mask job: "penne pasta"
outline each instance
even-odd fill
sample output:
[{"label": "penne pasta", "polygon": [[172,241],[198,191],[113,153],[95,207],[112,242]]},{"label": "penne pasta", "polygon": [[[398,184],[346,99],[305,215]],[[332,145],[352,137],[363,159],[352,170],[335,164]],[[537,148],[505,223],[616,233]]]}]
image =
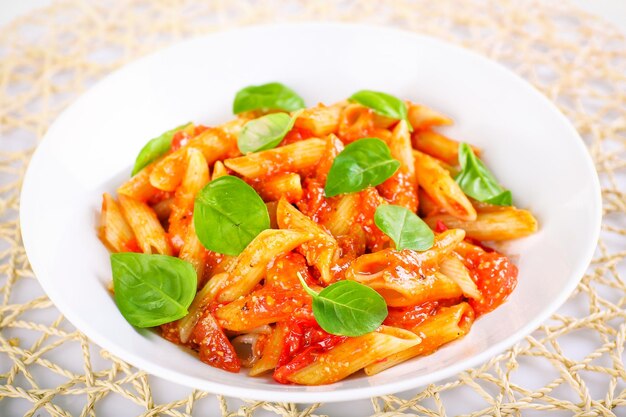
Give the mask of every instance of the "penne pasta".
[{"label": "penne pasta", "polygon": [[468,237],[479,240],[489,240],[498,241],[514,239],[525,237],[537,231],[538,225],[537,221],[529,211],[512,207],[495,208],[488,212],[479,213],[476,219],[472,221],[461,220],[453,216],[444,214],[432,215],[423,220],[433,228],[439,222],[450,228],[457,228],[465,230]]},{"label": "penne pasta", "polygon": [[99,230],[99,236],[102,242],[113,252],[118,252],[135,251],[137,244],[133,231],[125,220],[120,207],[114,199],[106,192],[103,196]]},{"label": "penne pasta", "polygon": [[[402,329],[385,326],[381,326],[377,331],[358,337],[348,339],[331,350],[318,355],[311,364],[285,377],[287,381],[295,383],[309,385],[329,384],[338,381],[369,365],[396,353],[404,351],[420,343],[421,339],[413,333]],[[280,372],[280,368],[276,371]]]},{"label": "penne pasta", "polygon": [[310,130],[316,137],[322,137],[327,135],[336,131],[338,126],[341,113],[343,106],[340,105],[326,106],[320,104],[316,107],[303,110],[296,119],[295,123],[295,127]]},{"label": "penne pasta", "polygon": [[207,162],[203,155],[199,150],[192,148],[187,148],[187,163],[181,185],[177,188],[172,206],[172,211],[169,218],[169,226],[168,231],[173,245],[176,250],[180,250],[184,242],[188,227],[192,219],[195,196],[209,181],[209,172]]},{"label": "penne pasta", "polygon": [[475,283],[472,279],[468,270],[456,253],[452,253],[446,257],[441,261],[440,268],[441,273],[448,277],[460,287],[465,297],[475,299],[479,299],[483,298]]},{"label": "penne pasta", "polygon": [[433,126],[439,126],[452,125],[453,121],[452,119],[423,105],[416,104],[408,102],[408,106],[407,117],[409,122],[416,131]]},{"label": "penne pasta", "polygon": [[214,163],[211,179],[213,181],[223,176],[228,175],[228,173],[227,169],[223,163],[223,162],[219,160]]},{"label": "penne pasta", "polygon": [[265,201],[276,201],[284,198],[291,203],[298,201],[302,198],[303,192],[300,175],[293,173],[279,173],[256,181],[251,184],[263,199]]},{"label": "penne pasta", "polygon": [[207,129],[194,138],[190,139],[186,145],[174,151],[155,163],[152,171],[150,174],[150,183],[156,188],[166,191],[174,191],[184,177],[187,148],[193,148],[199,150],[205,158],[208,164],[212,164],[216,161],[237,152],[236,135],[246,122],[246,119],[236,119],[217,128]]},{"label": "penne pasta", "polygon": [[453,229],[437,235],[433,247],[427,251],[419,252],[409,250],[397,251],[388,249],[361,256],[351,263],[346,272],[345,278],[357,281],[374,289],[382,295],[389,306],[399,307],[413,305],[429,301],[444,299],[454,299],[462,296],[462,290],[453,280],[436,271],[438,265],[444,257],[451,253],[458,243],[463,240],[465,235],[461,230]]},{"label": "penne pasta", "polygon": [[198,286],[201,287],[204,283],[204,275],[207,259],[207,252],[206,250],[196,235],[194,223],[192,222],[188,225],[185,238],[179,253],[179,258],[188,262],[193,266],[197,274]]},{"label": "penne pasta", "polygon": [[150,174],[155,164],[151,164],[143,169],[134,176],[128,180],[117,189],[117,195],[124,195],[132,198],[138,201],[145,202],[160,192],[161,191],[150,184]]},{"label": "penne pasta", "polygon": [[298,309],[310,303],[310,297],[306,296],[299,285],[297,288],[286,290],[280,290],[273,288],[262,288],[223,306],[218,308],[215,312],[215,316],[220,326],[230,331],[245,332],[264,325],[286,320]]},{"label": "penne pasta", "polygon": [[301,172],[315,167],[322,157],[326,144],[322,139],[312,138],[288,145],[235,158],[227,159],[224,162],[226,167],[243,176],[249,178],[256,178],[265,177],[280,172]]},{"label": "penne pasta", "polygon": [[415,171],[415,166],[410,137],[409,126],[406,121],[402,120],[396,126],[393,131],[391,140],[389,142],[389,147],[392,157],[400,162],[400,168],[388,179],[377,187],[382,197],[392,204],[404,207],[413,212],[417,211],[418,204],[417,191],[417,181]]},{"label": "penne pasta", "polygon": [[323,224],[330,231],[333,236],[338,237],[348,234],[352,226],[355,222],[359,213],[360,196],[356,193],[351,193],[339,196],[335,199],[332,210],[327,219]]},{"label": "penne pasta", "polygon": [[301,251],[305,256],[309,264],[314,266],[319,270],[323,283],[329,283],[331,279],[331,274],[330,269],[338,257],[338,248],[336,240],[316,223],[303,214],[284,199],[280,199],[277,208],[277,218],[278,226],[282,229],[298,230],[314,236],[310,241],[304,242],[301,246]]},{"label": "penne pasta", "polygon": [[475,220],[477,215],[476,211],[469,200],[459,186],[445,169],[433,158],[419,151],[414,151],[415,165],[416,173],[419,185],[430,198],[438,205],[451,215],[463,220]]},{"label": "penne pasta", "polygon": [[[415,132],[413,135],[413,146],[418,150],[442,161],[450,165],[454,166],[458,164],[458,154],[459,142],[431,130],[421,130]],[[472,149],[477,156],[480,152],[477,147],[472,146]]]},{"label": "penne pasta", "polygon": [[302,231],[286,230],[274,230],[270,229],[262,232],[254,239],[238,257],[237,261],[232,271],[229,275],[228,281],[225,287],[218,297],[218,302],[230,302],[242,296],[247,294],[259,283],[265,274],[266,268],[269,262],[278,256],[292,250],[303,243],[314,238],[311,234]]},{"label": "penne pasta", "polygon": [[466,303],[461,303],[454,306],[441,308],[436,315],[428,319],[423,323],[412,329],[420,338],[421,342],[405,350],[393,354],[379,361],[366,366],[364,370],[367,375],[374,375],[384,370],[417,356],[430,354],[443,345],[466,335],[469,331],[474,320],[474,313],[471,307]]},{"label": "penne pasta", "polygon": [[228,278],[228,273],[220,273],[213,276],[202,288],[196,295],[188,310],[188,314],[179,321],[178,327],[180,340],[185,344],[191,336],[193,330],[206,307],[216,298],[218,293],[224,286]]},{"label": "penne pasta", "polygon": [[155,213],[150,207],[143,203],[121,194],[119,197],[121,208],[125,218],[135,234],[139,248],[145,253],[155,253],[167,255],[172,255],[172,248],[164,229],[159,222]]}]

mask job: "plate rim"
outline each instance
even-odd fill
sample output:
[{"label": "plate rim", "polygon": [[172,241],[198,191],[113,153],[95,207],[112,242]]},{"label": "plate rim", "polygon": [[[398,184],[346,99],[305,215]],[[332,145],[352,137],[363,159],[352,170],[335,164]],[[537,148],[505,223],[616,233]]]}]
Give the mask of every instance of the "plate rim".
[{"label": "plate rim", "polygon": [[[105,75],[81,94],[56,117],[35,149],[24,176],[20,196],[19,223],[24,247],[32,269],[45,293],[67,320],[94,343],[124,361],[148,373],[174,383],[220,395],[256,400],[305,403],[350,401],[406,391],[428,384],[437,382],[488,361],[528,336],[544,322],[564,303],[581,280],[589,265],[595,252],[601,229],[602,205],[600,181],[591,157],[581,137],[572,124],[556,105],[529,82],[503,65],[467,48],[429,35],[382,25],[320,21],[309,21],[294,23],[277,23],[248,25],[191,37],[174,43],[133,60]],[[226,385],[214,380],[196,378],[164,367],[154,361],[146,360],[141,356],[126,350],[91,327],[57,294],[49,279],[39,280],[40,276],[46,276],[43,266],[32,262],[29,255],[33,250],[33,233],[23,213],[30,211],[22,209],[30,203],[29,191],[33,186],[33,173],[44,150],[51,146],[49,138],[63,119],[67,116],[68,110],[78,105],[95,90],[114,79],[129,67],[137,66],[159,54],[165,53],[187,43],[199,42],[203,39],[224,36],[234,32],[251,32],[271,30],[311,30],[311,28],[336,28],[354,31],[381,31],[397,36],[413,37],[416,42],[429,42],[471,57],[506,75],[513,82],[520,84],[538,99],[545,103],[578,140],[573,144],[583,156],[585,170],[589,171],[595,197],[589,204],[595,205],[595,216],[588,221],[594,224],[594,232],[585,251],[585,256],[581,257],[568,280],[556,297],[535,318],[524,325],[516,332],[479,353],[432,373],[385,384],[356,388],[345,388],[335,391],[267,391],[261,388],[249,388]]]}]

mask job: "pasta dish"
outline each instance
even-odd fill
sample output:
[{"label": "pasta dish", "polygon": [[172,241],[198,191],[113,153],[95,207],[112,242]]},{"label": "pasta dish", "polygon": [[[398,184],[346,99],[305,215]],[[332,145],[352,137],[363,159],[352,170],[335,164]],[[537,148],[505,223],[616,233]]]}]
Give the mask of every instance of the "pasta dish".
[{"label": "pasta dish", "polygon": [[503,304],[517,285],[517,268],[507,256],[491,248],[491,243],[524,237],[536,231],[537,222],[529,211],[513,207],[513,193],[502,186],[481,159],[482,150],[441,133],[454,121],[433,109],[380,92],[361,89],[343,102],[308,107],[297,93],[279,82],[243,88],[236,95],[233,105],[234,118],[218,126],[185,123],[149,141],[138,154],[131,177],[116,190],[116,197],[104,193],[98,234],[111,253],[112,293],[122,315],[133,327],[157,327],[165,339],[197,352],[202,362],[229,372],[239,372],[243,366],[252,377],[269,374],[279,383],[313,385],[334,383],[362,369],[369,376],[417,356],[426,355],[467,334],[476,319]]}]

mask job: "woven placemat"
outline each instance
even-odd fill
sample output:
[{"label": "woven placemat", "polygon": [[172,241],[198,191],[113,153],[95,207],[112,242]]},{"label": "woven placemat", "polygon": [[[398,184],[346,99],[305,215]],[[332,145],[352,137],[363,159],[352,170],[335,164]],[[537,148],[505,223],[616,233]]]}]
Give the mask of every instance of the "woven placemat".
[{"label": "woven placemat", "polygon": [[18,219],[20,185],[31,153],[54,118],[92,83],[128,61],[173,42],[193,35],[255,23],[302,20],[335,20],[387,25],[428,34],[463,45],[503,63],[528,80],[557,104],[583,136],[599,172],[603,188],[604,216],[601,239],[591,266],[567,304],[545,324],[519,344],[480,367],[463,372],[455,378],[410,394],[372,399],[370,414],[378,416],[452,416],[462,400],[469,416],[509,416],[527,415],[626,416],[626,371],[624,367],[624,347],[626,336],[626,286],[620,273],[626,253],[626,40],[610,25],[559,1],[472,0],[462,1],[405,0],[324,2],[320,1],[239,1],[215,0],[207,4],[191,1],[157,1],[142,0],[85,2],[71,0],[59,2],[17,20],[0,31],[0,416],[35,415],[71,416],[70,408],[82,410],[80,416],[100,414],[111,401],[128,401],[144,415],[190,416],[203,400],[213,399],[213,415],[246,416],[266,413],[292,417],[322,414],[325,407],[257,402],[234,402],[199,391],[162,403],[155,402],[150,377],[93,345],[64,319],[40,289],[29,266],[21,241]]}]

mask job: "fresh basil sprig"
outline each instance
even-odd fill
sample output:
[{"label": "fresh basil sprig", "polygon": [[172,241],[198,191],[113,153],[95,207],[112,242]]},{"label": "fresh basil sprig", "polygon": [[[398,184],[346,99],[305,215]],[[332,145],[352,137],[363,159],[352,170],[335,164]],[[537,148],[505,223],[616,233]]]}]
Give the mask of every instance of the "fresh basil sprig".
[{"label": "fresh basil sprig", "polygon": [[164,255],[133,253],[113,253],[110,257],[113,278],[115,302],[123,316],[131,325],[142,328],[156,326],[182,318],[188,313],[187,309],[195,297],[197,284],[196,272],[191,264],[178,258]]},{"label": "fresh basil sprig", "polygon": [[367,90],[362,90],[353,94],[349,99],[373,110],[380,115],[399,120],[407,120],[409,128],[412,132],[412,127],[408,120],[408,111],[406,103],[396,97],[386,93]]},{"label": "fresh basil sprig", "polygon": [[427,224],[423,221],[413,212],[403,207],[394,205],[388,205],[384,204],[377,207],[375,212],[374,219],[376,226],[394,241],[397,250],[408,249],[423,251],[432,247],[434,240],[434,234]]},{"label": "fresh basil sprig", "polygon": [[196,196],[194,207],[193,220],[197,236],[205,248],[215,252],[234,256],[239,255],[252,240],[263,230],[270,228],[270,220],[268,211],[264,202],[252,187],[239,178],[227,175],[210,182]]},{"label": "fresh basil sprig", "polygon": [[291,89],[280,83],[274,82],[256,86],[249,86],[241,90],[237,93],[233,103],[233,113],[237,114],[248,111],[259,110],[265,111],[272,110],[281,110],[289,112],[297,110],[305,107],[304,100],[296,93]]},{"label": "fresh basil sprig", "polygon": [[243,153],[255,152],[274,148],[279,144],[288,132],[292,129],[298,114],[290,115],[283,113],[273,113],[257,118],[246,123],[239,134],[237,142],[239,150]]},{"label": "fresh basil sprig", "polygon": [[510,191],[503,188],[492,173],[488,169],[480,159],[476,157],[470,146],[465,143],[459,143],[458,158],[461,170],[455,179],[465,194],[479,201],[501,206],[510,206],[512,203],[512,195]]},{"label": "fresh basil sprig", "polygon": [[167,131],[157,137],[152,139],[142,148],[137,157],[135,163],[132,173],[133,176],[143,169],[146,166],[167,152],[171,147],[172,138],[177,132],[186,128],[191,124],[191,122]]},{"label": "fresh basil sprig", "polygon": [[322,329],[331,334],[353,337],[359,336],[376,330],[382,323],[388,315],[387,305],[383,297],[370,287],[350,280],[339,281],[323,289],[319,294],[308,287],[301,274],[297,272],[298,277],[304,289],[313,299],[312,309],[315,319]]},{"label": "fresh basil sprig", "polygon": [[325,189],[325,196],[330,197],[345,193],[358,192],[370,186],[377,186],[392,176],[400,166],[400,162],[392,158],[389,147],[379,138],[362,138],[348,145],[335,158],[328,174]]}]

